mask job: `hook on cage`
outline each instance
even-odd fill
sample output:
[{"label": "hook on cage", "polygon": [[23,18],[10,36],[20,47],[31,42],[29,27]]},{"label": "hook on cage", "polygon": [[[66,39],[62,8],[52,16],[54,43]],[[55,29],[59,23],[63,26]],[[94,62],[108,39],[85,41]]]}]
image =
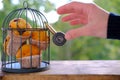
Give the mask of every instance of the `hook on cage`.
[{"label": "hook on cage", "polygon": [[28,3],[29,2],[25,1],[23,3],[24,8],[28,8]]}]

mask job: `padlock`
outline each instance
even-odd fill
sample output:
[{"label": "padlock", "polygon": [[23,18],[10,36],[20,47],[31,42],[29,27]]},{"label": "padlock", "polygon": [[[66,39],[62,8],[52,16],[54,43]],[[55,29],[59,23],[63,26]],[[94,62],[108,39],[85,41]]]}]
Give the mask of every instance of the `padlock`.
[{"label": "padlock", "polygon": [[62,32],[57,32],[52,26],[47,23],[45,23],[46,25],[46,29],[47,27],[49,31],[53,34],[53,38],[52,39],[54,44],[56,44],[58,46],[62,46],[66,43],[65,34]]}]

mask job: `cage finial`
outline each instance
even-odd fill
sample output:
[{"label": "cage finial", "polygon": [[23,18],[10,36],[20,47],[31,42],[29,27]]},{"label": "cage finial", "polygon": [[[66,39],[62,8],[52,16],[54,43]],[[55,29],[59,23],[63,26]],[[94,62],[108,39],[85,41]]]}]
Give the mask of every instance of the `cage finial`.
[{"label": "cage finial", "polygon": [[24,8],[28,8],[28,3],[29,2],[25,1],[23,3]]}]

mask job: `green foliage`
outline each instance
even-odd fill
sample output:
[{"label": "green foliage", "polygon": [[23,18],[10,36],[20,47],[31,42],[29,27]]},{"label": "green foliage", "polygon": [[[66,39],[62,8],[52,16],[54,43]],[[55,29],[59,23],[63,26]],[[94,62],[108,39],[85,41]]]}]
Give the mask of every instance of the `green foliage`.
[{"label": "green foliage", "polygon": [[120,2],[120,0],[113,0],[115,1],[111,0],[101,0],[103,1],[99,0],[94,0],[94,2],[98,4],[100,6],[106,10],[109,10],[107,11],[112,12],[120,14],[119,6]]},{"label": "green foliage", "polygon": [[[54,60],[87,60],[96,60],[101,59],[105,60],[112,59],[120,59],[120,50],[119,48],[120,44],[119,40],[113,40],[103,39],[92,37],[81,37],[76,39],[75,39],[67,42],[64,46],[60,47],[53,44],[52,39],[51,40],[51,59]],[[2,10],[0,10],[0,27],[2,27],[2,23],[4,19],[8,14],[9,13],[13,10],[24,7],[23,4],[23,2],[24,0],[19,0],[20,2],[19,4],[15,5],[11,2],[13,0],[3,0],[4,5],[4,9]],[[119,8],[120,0],[94,0],[96,4],[97,4],[103,8],[111,12],[114,12],[119,14],[120,12]],[[55,6],[48,0],[26,0],[29,4],[29,7],[34,8],[38,10],[41,6],[42,8],[46,13],[52,10],[55,10]],[[71,26],[67,23],[65,23],[61,22],[61,16],[57,22],[53,24],[52,24],[55,29],[55,30],[60,31],[66,32],[67,31],[70,29],[79,27],[81,26]],[[1,39],[2,41],[1,29],[0,32],[0,45],[2,45]]]},{"label": "green foliage", "polygon": [[[61,48],[65,48],[65,50],[66,51],[62,52],[63,57],[59,59],[67,59],[70,60],[68,59],[78,60],[82,59],[84,60],[88,59],[86,60],[97,60],[101,59],[105,60],[112,59],[118,59],[118,60],[120,59],[120,55],[119,52],[120,54],[119,45],[120,45],[119,40],[113,40],[103,39],[91,37],[80,37],[80,38],[72,40],[73,41],[68,41],[66,45],[64,45],[66,46]],[[120,13],[119,6],[120,1],[118,0],[111,1],[107,0],[94,0],[96,3],[97,4],[103,8],[111,12],[118,13],[118,14]],[[75,28],[74,26],[72,27],[66,23],[63,23],[59,20],[58,22],[53,25],[56,26],[55,28],[65,32],[70,29]],[[59,55],[59,50],[58,52],[56,52],[58,51],[55,52]],[[61,49],[59,48],[60,51],[64,50],[62,49]],[[75,26],[78,27],[80,26]],[[58,59],[60,58],[56,58]]]}]

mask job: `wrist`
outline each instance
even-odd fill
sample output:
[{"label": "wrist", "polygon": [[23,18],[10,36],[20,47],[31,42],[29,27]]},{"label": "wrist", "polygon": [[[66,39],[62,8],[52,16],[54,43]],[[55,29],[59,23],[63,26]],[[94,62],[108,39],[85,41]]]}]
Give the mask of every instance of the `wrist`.
[{"label": "wrist", "polygon": [[120,39],[120,16],[113,13],[110,13],[109,16],[107,30],[107,38],[110,39]]}]

